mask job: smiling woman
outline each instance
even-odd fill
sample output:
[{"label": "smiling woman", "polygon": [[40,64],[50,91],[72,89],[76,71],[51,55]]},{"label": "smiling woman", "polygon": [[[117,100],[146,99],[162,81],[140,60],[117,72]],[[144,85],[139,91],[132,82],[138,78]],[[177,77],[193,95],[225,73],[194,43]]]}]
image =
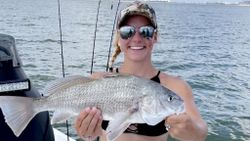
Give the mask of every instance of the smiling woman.
[{"label": "smiling woman", "polygon": [[[178,77],[167,74],[162,72],[153,66],[151,58],[152,52],[154,45],[157,42],[158,30],[155,11],[152,7],[145,3],[139,1],[135,1],[129,5],[124,9],[120,11],[116,26],[115,45],[116,48],[112,56],[110,66],[110,71],[113,72],[113,64],[118,54],[122,52],[124,55],[122,65],[115,69],[116,73],[128,74],[142,77],[156,82],[169,89],[181,97],[184,102],[185,108],[185,112],[181,114],[177,115],[164,116],[164,119],[154,126],[143,123],[136,123],[126,127],[124,132],[115,141],[128,141],[126,140],[135,141],[149,141],[154,140],[163,141],[167,140],[168,135],[180,140],[193,140],[200,141],[205,140],[207,133],[207,127],[206,123],[202,118],[194,102],[194,100],[190,86],[183,80]],[[94,139],[98,136],[103,141],[112,133],[109,132],[105,133],[109,121],[103,120],[100,109],[94,107],[90,107],[83,110],[76,121],[75,127],[79,136],[83,138]],[[91,76],[97,80],[107,75],[107,73],[95,73]],[[153,112],[157,113],[157,109]],[[104,90],[103,93],[107,93]]]},{"label": "smiling woman", "polygon": [[[147,1],[155,10],[157,16],[158,34],[158,40],[152,52],[152,61],[155,67],[163,72],[184,78],[192,87],[194,97],[201,114],[208,124],[209,128],[209,133],[207,141],[213,141],[217,140],[228,141],[250,141],[250,119],[249,115],[250,107],[250,99],[249,95],[250,91],[250,52],[249,48],[250,42],[250,8],[234,5],[212,4],[179,4],[159,1]],[[23,1],[11,0],[1,0],[0,17],[0,32],[15,36],[17,48],[23,63],[23,68],[35,87],[40,91],[50,81],[62,77],[60,64],[61,60],[60,55],[60,48],[58,42],[58,26],[57,5],[56,1],[46,0],[41,1],[27,0]],[[63,28],[65,51],[65,66],[67,75],[89,75],[93,36],[93,32],[97,7],[97,0],[61,0],[62,4]],[[99,18],[97,42],[94,67],[94,71],[105,71],[110,43],[110,37],[113,27],[117,1],[102,1]],[[122,52],[115,61],[114,68],[119,67],[124,58]],[[70,129],[70,135],[76,139],[79,139],[74,129]],[[65,124],[55,126],[66,134]],[[128,0],[121,0],[120,8],[124,7],[128,4]],[[111,3],[114,7],[111,11],[110,7]],[[129,128],[134,131],[136,126]],[[32,24],[36,26],[28,26]]]}]

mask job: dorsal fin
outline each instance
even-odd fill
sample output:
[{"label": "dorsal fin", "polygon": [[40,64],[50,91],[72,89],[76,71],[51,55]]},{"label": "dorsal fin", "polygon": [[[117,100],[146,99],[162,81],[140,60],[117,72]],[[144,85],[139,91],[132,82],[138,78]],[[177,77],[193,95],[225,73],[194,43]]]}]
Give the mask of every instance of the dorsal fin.
[{"label": "dorsal fin", "polygon": [[123,77],[127,77],[132,76],[128,74],[116,73],[109,73],[107,74],[106,74],[102,77],[105,78],[110,78]]},{"label": "dorsal fin", "polygon": [[120,76],[120,74],[116,73],[110,73],[106,74],[102,77],[105,78],[111,78]]},{"label": "dorsal fin", "polygon": [[52,94],[56,93],[72,86],[76,85],[90,82],[94,80],[95,79],[88,78],[90,77],[78,76],[68,76],[64,78],[60,78],[53,81],[48,84],[44,89],[43,94],[44,96],[48,96]]}]

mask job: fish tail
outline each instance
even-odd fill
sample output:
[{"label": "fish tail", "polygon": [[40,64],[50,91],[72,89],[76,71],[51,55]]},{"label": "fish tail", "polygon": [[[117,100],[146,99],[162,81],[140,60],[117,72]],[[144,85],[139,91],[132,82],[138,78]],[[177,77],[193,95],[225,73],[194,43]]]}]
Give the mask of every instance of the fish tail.
[{"label": "fish tail", "polygon": [[5,121],[12,130],[17,137],[19,136],[26,127],[31,120],[37,113],[34,109],[33,99],[31,98],[25,97],[7,96],[0,96],[0,107],[2,111],[5,118]]}]

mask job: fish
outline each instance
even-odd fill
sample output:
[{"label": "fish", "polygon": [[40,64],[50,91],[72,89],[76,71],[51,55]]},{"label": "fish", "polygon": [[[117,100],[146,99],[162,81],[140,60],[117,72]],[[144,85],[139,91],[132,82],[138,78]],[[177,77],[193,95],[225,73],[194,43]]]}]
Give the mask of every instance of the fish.
[{"label": "fish", "polygon": [[54,112],[51,121],[52,124],[64,121],[70,118],[75,117],[86,107],[96,107],[102,111],[103,120],[110,120],[109,124],[106,130],[107,136],[107,140],[112,141],[119,137],[132,123],[145,123],[149,125],[156,125],[167,117],[173,114],[178,114],[184,112],[184,104],[182,99],[177,94],[158,83],[138,76],[121,74],[109,74],[100,79],[93,79],[89,77],[79,76],[69,76],[52,81],[44,88],[42,97],[38,98],[11,96],[0,96],[0,107],[5,117],[5,121],[12,130],[14,134],[18,137],[36,114],[45,111],[49,111]]}]

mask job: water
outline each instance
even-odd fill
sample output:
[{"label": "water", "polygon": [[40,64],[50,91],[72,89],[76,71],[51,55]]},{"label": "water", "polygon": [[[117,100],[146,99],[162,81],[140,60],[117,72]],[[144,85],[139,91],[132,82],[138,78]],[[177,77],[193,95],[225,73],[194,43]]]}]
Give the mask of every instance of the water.
[{"label": "water", "polygon": [[[195,101],[202,115],[208,124],[209,130],[207,141],[245,141],[250,140],[250,95],[250,48],[250,7],[244,7],[224,5],[205,5],[183,4],[172,4],[164,2],[151,2],[158,16],[160,36],[157,44],[154,49],[153,56],[154,65],[161,70],[170,74],[180,76],[184,79],[191,85],[195,97]],[[14,36],[16,39],[17,48],[23,63],[23,69],[40,92],[49,81],[62,77],[61,60],[60,52],[57,7],[57,1],[43,0],[25,0],[21,1],[15,0],[0,0],[1,5],[0,12],[0,32]],[[93,43],[95,20],[98,2],[97,0],[63,0],[61,5],[62,11],[62,20],[64,47],[65,71],[67,75],[88,75],[90,71]],[[112,10],[110,1],[101,2],[95,53],[93,71],[105,71],[106,64],[110,39],[112,32],[113,22],[116,6],[115,2]],[[54,126],[65,132],[64,124],[59,124]],[[118,57],[116,66],[119,65],[122,59],[122,55]],[[78,138],[74,132],[72,127],[70,133],[74,138]]]}]

